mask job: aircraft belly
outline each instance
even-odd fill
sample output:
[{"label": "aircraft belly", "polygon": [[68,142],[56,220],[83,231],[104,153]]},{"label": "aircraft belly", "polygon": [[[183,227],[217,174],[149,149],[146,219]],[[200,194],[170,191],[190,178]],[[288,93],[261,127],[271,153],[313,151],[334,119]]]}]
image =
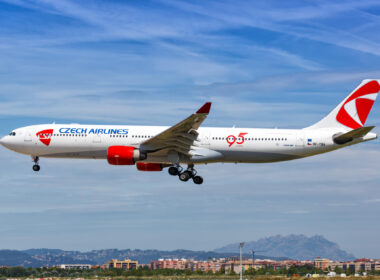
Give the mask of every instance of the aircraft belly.
[{"label": "aircraft belly", "polygon": [[92,159],[106,159],[107,157],[107,150],[92,150],[86,151],[80,150],[76,151],[72,149],[70,150],[72,151],[64,151],[60,152],[56,151],[53,153],[41,154],[40,157],[59,158],[73,158]]},{"label": "aircraft belly", "polygon": [[223,151],[224,156],[223,161],[226,162],[232,162],[259,163],[272,162],[292,160],[302,158],[302,156],[288,153],[268,151],[252,151],[248,152],[244,151]]},{"label": "aircraft belly", "polygon": [[59,144],[47,146],[41,146],[35,147],[29,151],[29,154],[36,156],[44,157],[59,158],[79,158],[88,159],[107,158],[107,147],[98,146],[98,147],[86,144],[87,143],[77,143],[73,145],[65,145]]}]

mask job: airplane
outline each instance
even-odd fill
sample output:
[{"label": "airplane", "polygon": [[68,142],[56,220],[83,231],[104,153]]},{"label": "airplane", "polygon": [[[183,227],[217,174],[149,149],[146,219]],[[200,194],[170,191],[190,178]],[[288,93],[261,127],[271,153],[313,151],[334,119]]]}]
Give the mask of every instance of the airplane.
[{"label": "airplane", "polygon": [[[365,80],[334,109],[320,121],[308,127],[301,129],[271,129],[220,127],[200,127],[210,112],[211,102],[207,102],[198,110],[187,118],[171,127],[157,126],[109,125],[49,124],[29,126],[16,129],[0,139],[0,143],[5,147],[16,152],[32,156],[34,164],[33,171],[40,171],[39,158],[46,158],[106,159],[110,165],[135,165],[139,171],[161,171],[167,167],[169,175],[178,176],[181,181],[187,181],[192,179],[195,184],[203,184],[203,178],[196,173],[195,165],[221,162],[234,163],[264,163],[294,160],[328,152],[363,142],[377,139],[377,134],[370,132],[374,127],[364,125],[380,89],[379,80],[369,80]],[[181,167],[185,164],[187,168]]]}]

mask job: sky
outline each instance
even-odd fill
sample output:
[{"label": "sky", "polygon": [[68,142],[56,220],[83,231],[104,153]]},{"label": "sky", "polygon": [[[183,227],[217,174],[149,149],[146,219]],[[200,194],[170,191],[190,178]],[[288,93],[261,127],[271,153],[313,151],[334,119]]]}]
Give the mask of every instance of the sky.
[{"label": "sky", "polygon": [[[380,1],[213,1],[183,1],[161,0],[154,1],[0,0],[0,135],[6,135],[14,128],[43,123],[118,124],[145,125],[172,125],[187,117],[207,101],[213,101],[211,112],[203,126],[284,128],[302,128],[319,121],[365,78],[380,78]],[[83,251],[102,248],[175,249],[211,250],[234,242],[249,241],[276,234],[321,234],[357,257],[380,257],[379,224],[380,200],[380,150],[379,139],[330,153],[295,161],[266,164],[212,164],[198,167],[198,172],[206,179],[202,186],[182,182],[164,172],[140,173],[132,166],[111,166],[101,160],[40,159],[41,171],[37,174],[33,172],[31,158],[0,148],[0,249],[56,248]],[[380,105],[376,102],[366,124],[380,126]]]}]

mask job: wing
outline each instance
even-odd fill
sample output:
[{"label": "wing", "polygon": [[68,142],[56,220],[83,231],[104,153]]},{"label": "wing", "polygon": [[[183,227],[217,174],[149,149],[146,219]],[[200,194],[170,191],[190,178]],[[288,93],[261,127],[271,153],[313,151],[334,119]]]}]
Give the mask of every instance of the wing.
[{"label": "wing", "polygon": [[209,113],[211,106],[211,102],[207,102],[195,113],[189,116],[189,117],[164,131],[154,137],[147,140],[142,143],[140,147],[146,152],[151,153],[160,151],[165,150],[167,154],[171,149],[187,156],[191,156],[189,152],[195,141],[197,141],[198,134],[197,130],[205,119]]}]

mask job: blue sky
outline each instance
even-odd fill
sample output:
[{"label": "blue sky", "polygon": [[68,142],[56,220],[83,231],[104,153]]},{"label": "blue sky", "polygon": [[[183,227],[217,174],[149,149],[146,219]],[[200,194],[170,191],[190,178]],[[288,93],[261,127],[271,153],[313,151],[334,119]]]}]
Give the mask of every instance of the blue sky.
[{"label": "blue sky", "polygon": [[[121,124],[170,125],[184,119],[206,101],[213,101],[212,111],[204,126],[215,126],[302,128],[320,120],[365,78],[380,78],[380,5],[378,1],[188,1],[104,1],[0,0],[0,135],[8,134],[11,129],[32,124],[58,122]],[[274,234],[302,233],[307,235],[322,234],[357,256],[379,257],[380,165],[379,140],[327,154],[292,162],[257,165],[214,164],[197,168],[206,180],[202,186],[181,183],[166,173],[140,173],[133,167],[113,167],[102,161],[41,159],[41,173],[34,174],[28,157],[0,149],[0,248],[24,249],[38,247],[87,250],[103,248],[212,249],[237,241],[247,241]],[[375,103],[367,123],[380,126],[380,105]]]}]

